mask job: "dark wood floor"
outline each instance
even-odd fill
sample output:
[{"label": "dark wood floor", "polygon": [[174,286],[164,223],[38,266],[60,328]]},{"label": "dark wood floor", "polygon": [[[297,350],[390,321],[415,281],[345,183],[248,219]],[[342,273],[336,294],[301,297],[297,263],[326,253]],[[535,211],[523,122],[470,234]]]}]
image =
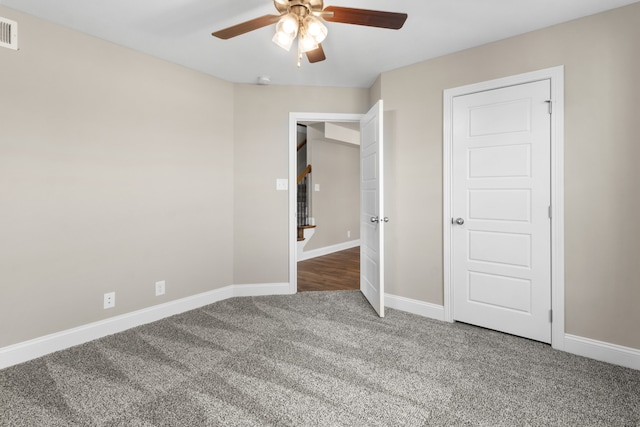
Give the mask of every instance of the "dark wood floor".
[{"label": "dark wood floor", "polygon": [[299,292],[312,291],[360,290],[360,247],[353,248],[300,262],[297,265],[298,269],[297,286]]}]

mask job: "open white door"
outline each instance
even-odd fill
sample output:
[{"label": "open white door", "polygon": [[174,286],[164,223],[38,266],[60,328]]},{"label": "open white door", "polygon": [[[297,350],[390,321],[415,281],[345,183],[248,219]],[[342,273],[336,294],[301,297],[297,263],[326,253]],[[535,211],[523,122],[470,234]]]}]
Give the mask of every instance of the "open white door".
[{"label": "open white door", "polygon": [[361,166],[360,171],[361,181],[360,185],[361,209],[360,227],[361,235],[360,276],[360,289],[380,317],[384,317],[384,225],[388,220],[384,215],[383,182],[383,103],[380,99],[360,121],[361,135]]}]

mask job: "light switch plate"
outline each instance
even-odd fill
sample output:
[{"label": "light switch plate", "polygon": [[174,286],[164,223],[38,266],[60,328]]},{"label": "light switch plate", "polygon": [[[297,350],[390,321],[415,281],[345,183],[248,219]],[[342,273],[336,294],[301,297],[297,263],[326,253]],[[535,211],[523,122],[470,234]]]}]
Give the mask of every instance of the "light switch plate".
[{"label": "light switch plate", "polygon": [[319,192],[320,190],[320,184],[314,184],[314,190],[315,192]]},{"label": "light switch plate", "polygon": [[284,191],[288,190],[288,179],[276,179],[276,190],[280,191]]}]

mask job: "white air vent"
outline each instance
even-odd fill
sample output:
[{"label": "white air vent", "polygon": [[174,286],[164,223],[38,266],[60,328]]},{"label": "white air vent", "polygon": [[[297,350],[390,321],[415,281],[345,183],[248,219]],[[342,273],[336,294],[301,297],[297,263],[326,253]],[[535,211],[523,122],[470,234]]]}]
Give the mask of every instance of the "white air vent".
[{"label": "white air vent", "polygon": [[18,43],[17,22],[9,20],[5,18],[0,17],[0,47],[4,47],[16,50],[18,49]]}]

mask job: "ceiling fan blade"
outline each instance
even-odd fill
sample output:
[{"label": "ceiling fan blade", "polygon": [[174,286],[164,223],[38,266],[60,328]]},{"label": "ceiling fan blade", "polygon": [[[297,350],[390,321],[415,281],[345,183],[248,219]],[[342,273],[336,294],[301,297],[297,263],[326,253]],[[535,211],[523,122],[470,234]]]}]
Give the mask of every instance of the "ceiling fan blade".
[{"label": "ceiling fan blade", "polygon": [[249,32],[277,22],[281,15],[266,15],[261,17],[250,20],[212,33],[212,36],[222,39],[229,39]]},{"label": "ceiling fan blade", "polygon": [[321,44],[318,44],[318,48],[306,52],[307,58],[310,63],[314,63],[322,61],[326,59],[326,57],[323,49]]},{"label": "ceiling fan blade", "polygon": [[399,13],[362,9],[341,7],[337,6],[329,6],[323,9],[323,12],[333,12],[333,16],[323,16],[326,21],[375,27],[391,29],[400,29],[404,24],[408,16],[406,13]]}]

